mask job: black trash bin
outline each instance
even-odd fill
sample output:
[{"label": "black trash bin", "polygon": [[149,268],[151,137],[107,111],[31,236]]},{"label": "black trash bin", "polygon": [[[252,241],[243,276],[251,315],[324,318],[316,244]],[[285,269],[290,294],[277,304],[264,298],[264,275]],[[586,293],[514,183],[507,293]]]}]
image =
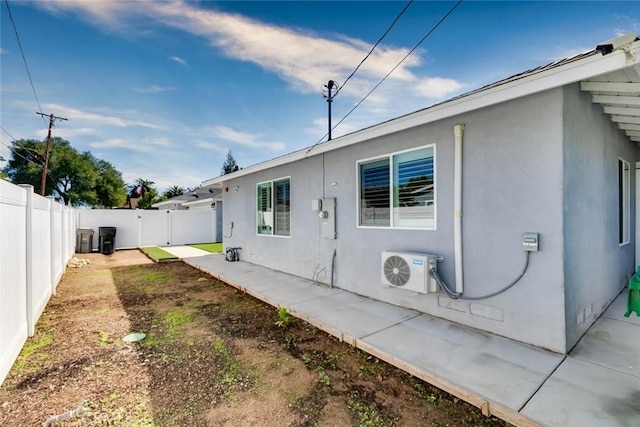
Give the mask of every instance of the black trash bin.
[{"label": "black trash bin", "polygon": [[112,254],[115,250],[115,245],[116,227],[99,227],[99,250],[103,255],[108,255]]}]

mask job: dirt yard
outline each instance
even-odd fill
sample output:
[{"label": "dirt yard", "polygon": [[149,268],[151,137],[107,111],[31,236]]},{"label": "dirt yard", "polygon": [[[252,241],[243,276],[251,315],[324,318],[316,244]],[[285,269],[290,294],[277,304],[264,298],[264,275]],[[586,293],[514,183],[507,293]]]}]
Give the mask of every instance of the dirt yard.
[{"label": "dirt yard", "polygon": [[[20,356],[0,390],[0,426],[39,426],[50,417],[77,408],[84,400],[85,413],[76,418],[56,424],[66,426],[246,426],[504,426],[501,420],[483,417],[477,409],[314,328],[250,297],[180,262],[154,264],[138,251],[119,251],[112,255],[83,254],[91,263],[85,267],[69,269],[36,327],[36,335],[28,340]],[[137,343],[126,343],[121,339],[132,332],[145,332],[147,338]]]}]

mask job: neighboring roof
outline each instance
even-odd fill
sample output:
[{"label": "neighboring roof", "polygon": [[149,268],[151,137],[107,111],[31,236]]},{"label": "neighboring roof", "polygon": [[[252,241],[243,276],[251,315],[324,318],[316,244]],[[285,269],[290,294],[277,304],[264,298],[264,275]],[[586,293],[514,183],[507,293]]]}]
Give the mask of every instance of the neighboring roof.
[{"label": "neighboring roof", "polygon": [[216,187],[209,187],[205,186],[181,195],[159,202],[153,204],[152,207],[157,208],[164,208],[170,206],[180,206],[178,205],[188,206],[190,202],[199,202],[221,200],[222,198],[221,194],[222,190]]},{"label": "neighboring roof", "polygon": [[[637,91],[635,100],[623,99],[624,105],[614,104],[625,109],[607,113],[632,117],[632,130],[624,129],[632,140],[640,142],[640,129],[634,130],[633,124],[640,125],[640,107],[638,103],[640,91],[636,88],[640,83],[640,42],[633,33],[604,42],[591,51],[558,61],[517,74],[418,111],[363,129],[353,133],[248,167],[236,172],[207,180],[202,183],[206,186],[221,186],[224,181],[341,148],[378,137],[504,102],[577,82],[598,81],[608,82],[607,75],[615,82],[620,81],[631,85],[626,87]],[[594,102],[608,104],[616,99],[594,97]],[[583,84],[583,90],[592,90],[587,87]],[[614,123],[616,118],[612,116]]]},{"label": "neighboring roof", "polygon": [[211,204],[215,202],[216,200],[220,200],[220,198],[216,199],[212,197],[208,197],[210,198],[201,198],[181,203],[182,206],[194,206],[204,204]]}]

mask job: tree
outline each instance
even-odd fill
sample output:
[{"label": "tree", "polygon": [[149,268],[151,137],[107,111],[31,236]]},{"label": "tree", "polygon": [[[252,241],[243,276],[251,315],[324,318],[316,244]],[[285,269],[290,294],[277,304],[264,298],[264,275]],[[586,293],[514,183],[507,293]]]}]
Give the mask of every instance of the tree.
[{"label": "tree", "polygon": [[125,188],[121,173],[117,170],[109,163],[103,160],[96,159],[97,170],[99,177],[96,184],[96,191],[98,198],[98,206],[105,207],[122,206],[126,200],[126,188]]},{"label": "tree", "polygon": [[231,150],[229,150],[227,154],[221,170],[222,175],[225,175],[239,170],[240,169],[235,160],[231,152]]},{"label": "tree", "polygon": [[157,189],[155,187],[155,182],[141,178],[135,180],[134,184],[130,185],[129,199],[137,199],[137,204],[135,207],[139,209],[149,209],[152,205],[160,200]]},{"label": "tree", "polygon": [[[96,158],[89,152],[80,153],[70,145],[69,141],[56,137],[51,139],[48,175],[46,181],[44,194],[53,196],[67,205],[109,207],[119,206],[125,197],[124,183],[119,172],[108,162]],[[45,142],[32,139],[13,141],[12,157],[3,170],[11,182],[18,184],[31,184],[38,192],[41,184],[41,179],[44,162]]]},{"label": "tree", "polygon": [[171,198],[183,195],[185,192],[184,188],[180,187],[181,186],[174,185],[166,190],[164,194],[165,198]]},{"label": "tree", "polygon": [[157,190],[155,188],[151,188],[143,194],[138,200],[137,207],[139,209],[150,209],[152,204],[156,203],[156,202],[160,201]]}]

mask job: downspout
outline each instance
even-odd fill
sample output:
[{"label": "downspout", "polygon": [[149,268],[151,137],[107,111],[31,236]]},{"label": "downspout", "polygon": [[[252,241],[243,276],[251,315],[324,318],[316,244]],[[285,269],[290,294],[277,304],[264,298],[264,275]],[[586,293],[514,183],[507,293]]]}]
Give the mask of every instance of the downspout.
[{"label": "downspout", "polygon": [[460,294],[463,293],[463,266],[462,243],[462,148],[464,124],[461,123],[454,126],[454,213],[454,252],[455,274],[455,291]]}]

